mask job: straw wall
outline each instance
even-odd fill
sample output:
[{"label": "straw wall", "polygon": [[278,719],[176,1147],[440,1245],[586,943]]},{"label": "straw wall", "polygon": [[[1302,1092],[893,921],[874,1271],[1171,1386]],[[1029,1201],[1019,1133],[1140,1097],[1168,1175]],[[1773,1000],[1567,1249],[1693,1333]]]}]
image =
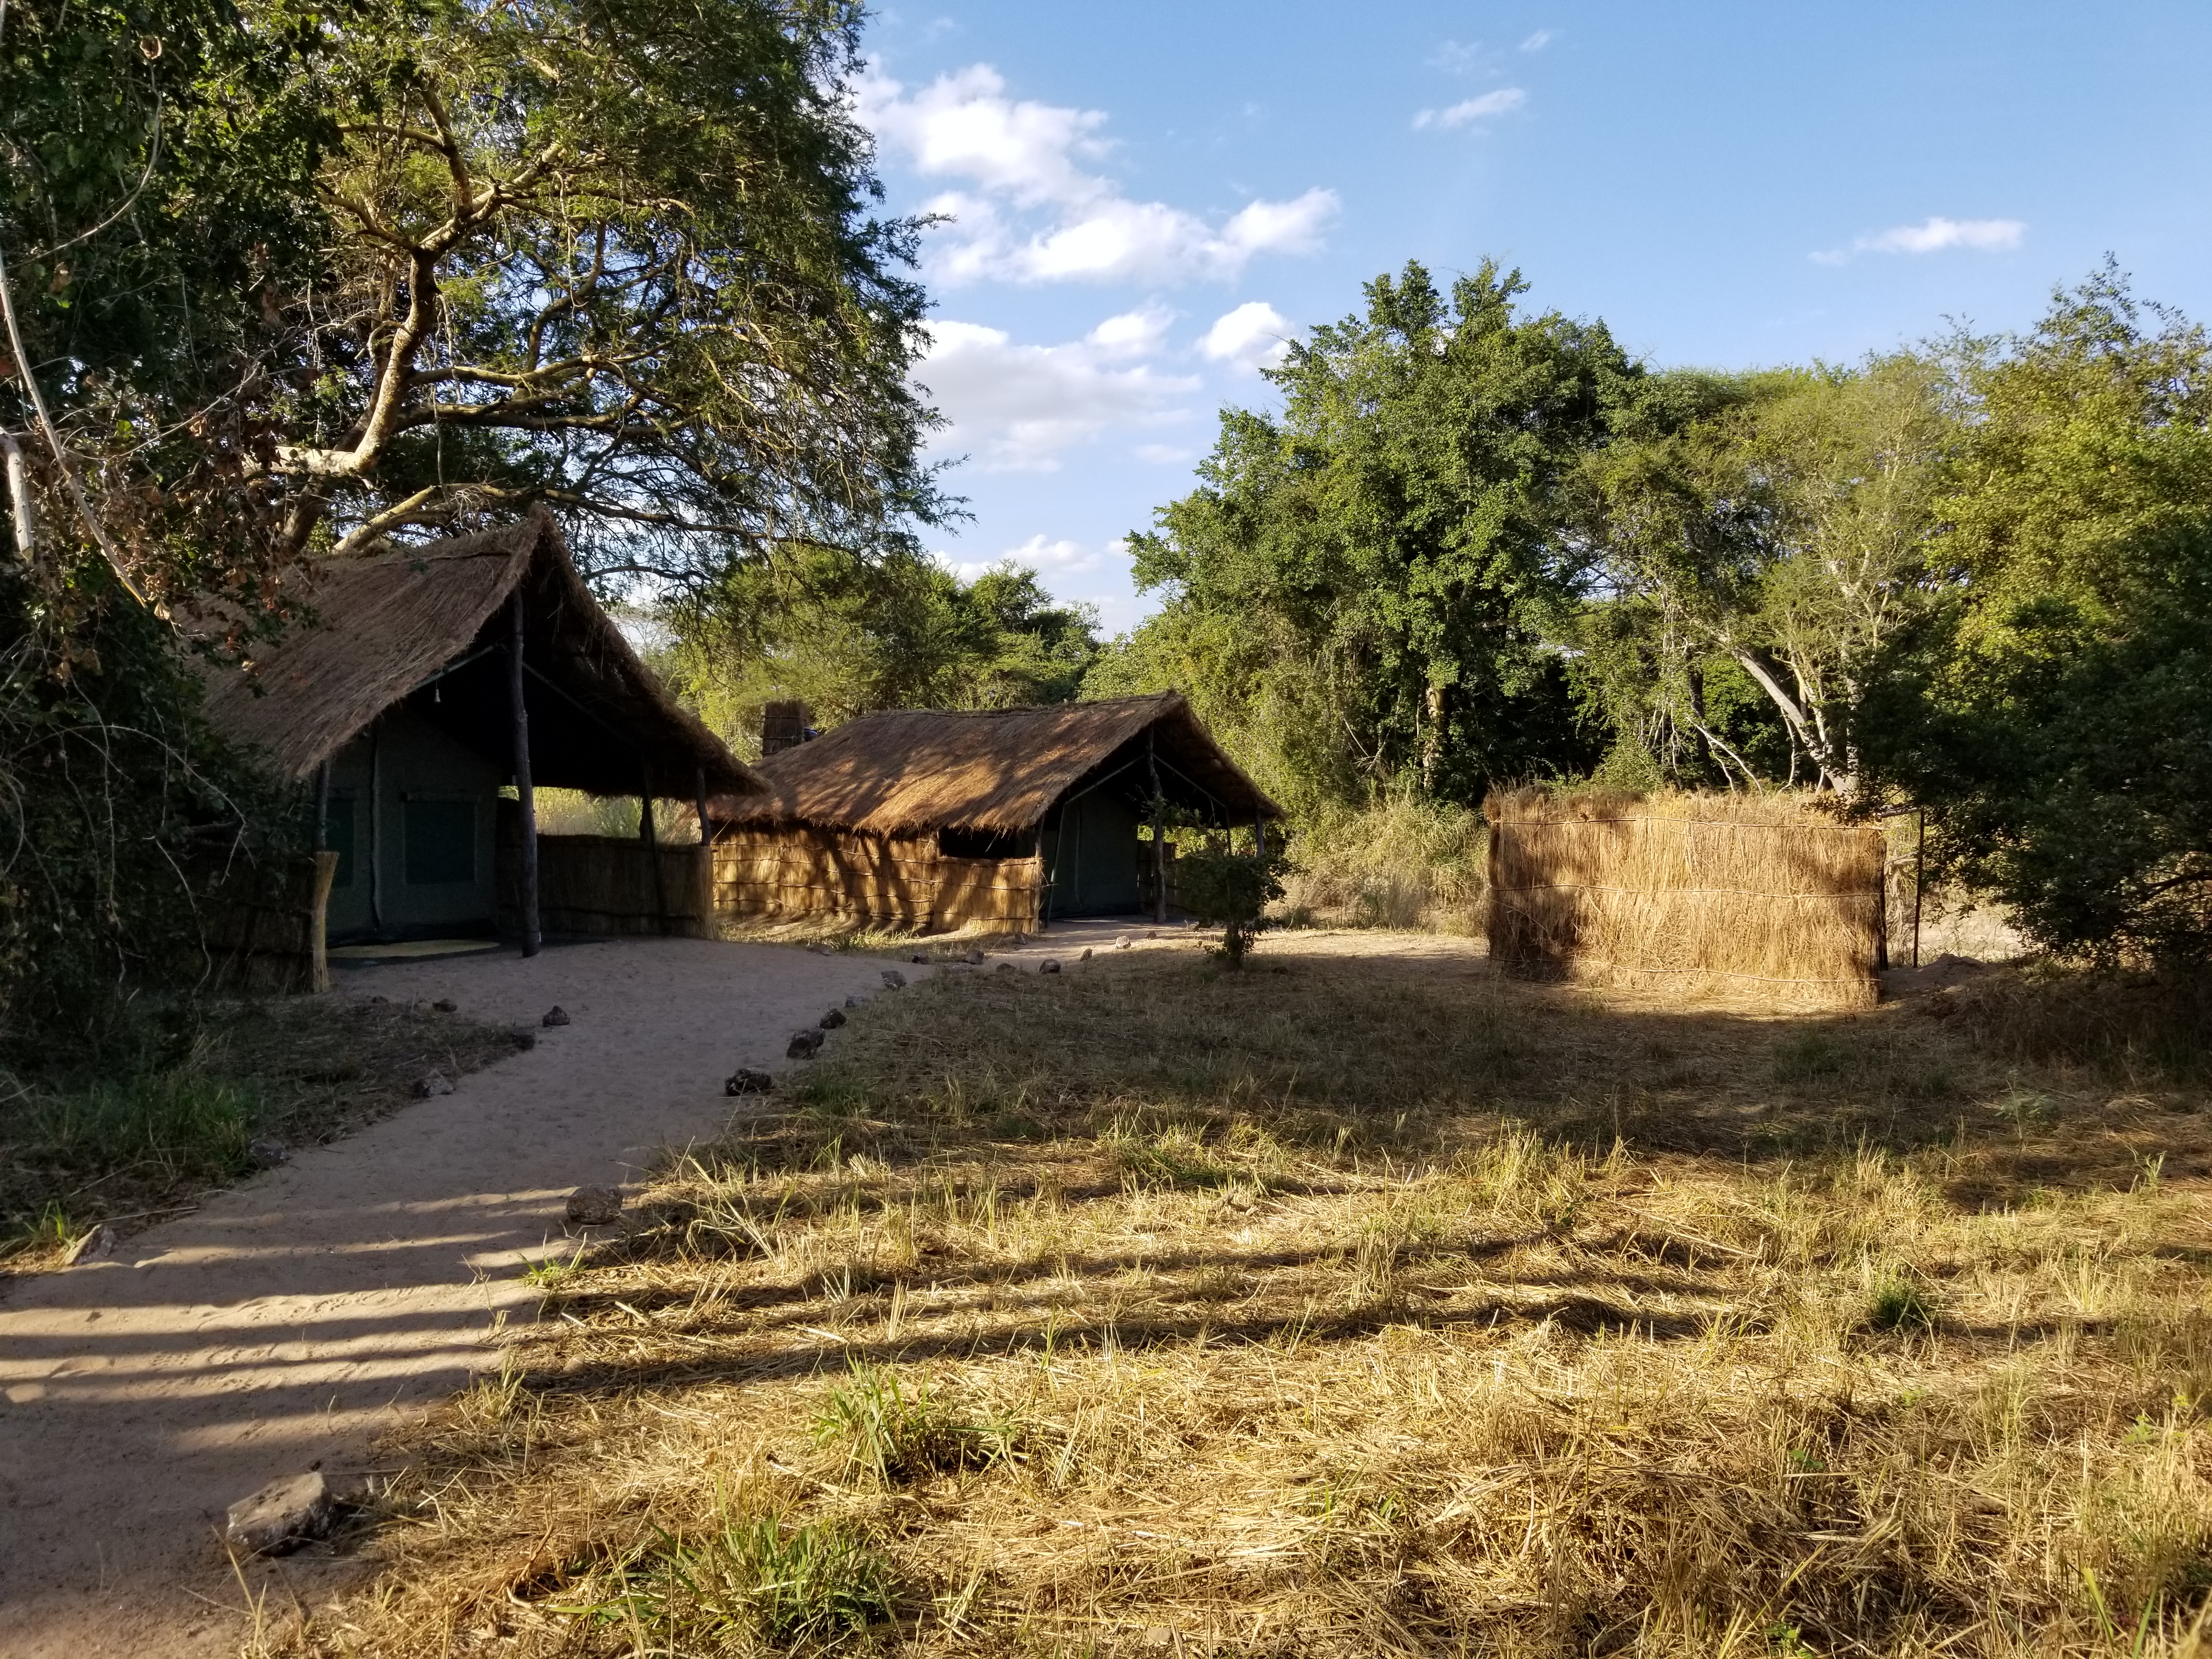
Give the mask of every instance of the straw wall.
[{"label": "straw wall", "polygon": [[274,866],[242,865],[213,880],[206,890],[202,913],[212,983],[216,989],[248,994],[319,992],[329,989],[325,946],[325,913],[338,854],[327,852],[291,859]]},{"label": "straw wall", "polygon": [[940,857],[935,835],[890,836],[795,826],[724,828],[714,842],[715,913],[731,917],[793,917],[826,915],[871,925],[922,929],[978,926],[991,931],[1036,931],[1042,872],[1039,859],[972,860]]},{"label": "straw wall", "polygon": [[[548,936],[711,935],[710,916],[703,891],[704,857],[696,843],[649,848],[636,838],[593,836],[539,836],[538,840],[539,926]],[[498,853],[499,921],[502,933],[513,934],[520,929],[520,833],[514,841],[503,838]]]},{"label": "straw wall", "polygon": [[1557,793],[1530,789],[1493,796],[1486,808],[1490,823],[1491,956],[1510,973],[1662,990],[1686,999],[1723,998],[1808,1007],[1853,1007],[1875,1000],[1875,953],[1882,923],[1883,837],[1880,830],[1840,823],[1799,797]]}]

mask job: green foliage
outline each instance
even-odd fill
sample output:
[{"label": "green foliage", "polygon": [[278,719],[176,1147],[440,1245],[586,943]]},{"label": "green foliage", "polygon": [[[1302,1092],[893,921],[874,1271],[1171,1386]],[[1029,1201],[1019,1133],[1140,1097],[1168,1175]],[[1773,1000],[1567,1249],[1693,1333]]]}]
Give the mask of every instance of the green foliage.
[{"label": "green foliage", "polygon": [[1620,441],[1591,459],[1596,592],[1573,629],[1583,679],[1621,737],[1613,775],[1622,782],[1641,757],[1656,781],[1753,787],[1808,774],[1845,794],[1856,791],[1861,763],[1854,720],[1887,648],[1928,606],[1927,540],[1938,522],[1934,503],[1959,434],[1935,364],[1902,354],[1846,369],[1765,371],[1733,377],[1685,373],[1654,378],[1641,404],[1620,422]]},{"label": "green foliage", "polygon": [[886,1559],[849,1524],[834,1521],[789,1525],[773,1511],[728,1522],[696,1542],[664,1536],[618,1565],[623,1591],[574,1610],[593,1622],[648,1632],[657,1652],[726,1651],[732,1638],[799,1652],[833,1646],[893,1617],[893,1574]]},{"label": "green foliage", "polygon": [[833,1389],[811,1428],[817,1444],[843,1444],[851,1467],[888,1484],[926,1475],[986,1467],[1012,1452],[1014,1436],[1006,1424],[969,1423],[932,1394],[925,1382],[908,1392],[893,1367],[854,1364],[851,1385]]},{"label": "green foliage", "polygon": [[2057,300],[2039,328],[2016,341],[1960,343],[1975,419],[1958,486],[1943,505],[1955,527],[1944,544],[1947,605],[1893,654],[1891,678],[1869,698],[1884,774],[1936,812],[1930,853],[1938,873],[1996,896],[2043,945],[2096,958],[2201,962],[2212,955],[2212,344],[2196,325],[2137,305],[2110,270]]},{"label": "green foliage", "polygon": [[1894,1332],[1924,1332],[1935,1328],[1936,1311],[1918,1280],[1908,1273],[1893,1269],[1876,1279],[1868,1294],[1867,1322],[1873,1329]]},{"label": "green foliage", "polygon": [[[238,590],[265,574],[271,547],[265,428],[253,411],[297,356],[277,296],[305,290],[318,277],[327,228],[313,174],[337,133],[311,67],[347,27],[351,8],[307,8],[271,0],[247,17],[216,0],[10,0],[0,47],[0,249],[28,356],[101,520],[141,585],[155,591]],[[44,441],[26,441],[45,542],[68,546],[88,539]],[[23,435],[35,428],[24,385],[11,363],[0,374],[0,426]]]},{"label": "green foliage", "polygon": [[1254,945],[1257,925],[1269,903],[1284,896],[1283,879],[1289,860],[1279,842],[1261,851],[1237,852],[1225,838],[1209,838],[1196,847],[1177,853],[1176,878],[1182,906],[1199,921],[1224,927],[1220,954],[1231,968],[1240,967]]},{"label": "green foliage", "polygon": [[1411,788],[1400,787],[1362,806],[1328,808],[1304,823],[1289,845],[1282,915],[1291,926],[1321,922],[1358,927],[1480,932],[1486,884],[1486,829],[1478,810],[1425,799]]},{"label": "green foliage", "polygon": [[1354,802],[1402,777],[1440,798],[1474,803],[1498,780],[1583,769],[1597,757],[1544,622],[1571,594],[1573,573],[1561,541],[1584,454],[1607,440],[1609,411],[1632,398],[1642,375],[1602,326],[1515,312],[1524,283],[1488,264],[1442,295],[1419,264],[1368,283],[1366,314],[1318,329],[1271,376],[1285,400],[1281,416],[1229,410],[1197,490],[1158,513],[1156,531],[1133,538],[1139,585],[1166,595],[1165,611],[1124,644],[1097,689],[1184,688],[1270,787],[1302,811],[1324,802]]},{"label": "green foliage", "polygon": [[850,112],[861,11],[844,0],[592,0],[515,9],[413,0],[379,10],[337,38],[323,82],[344,137],[317,181],[333,222],[327,292],[291,297],[317,371],[294,382],[282,407],[295,541],[320,513],[333,512],[355,538],[417,523],[447,526],[544,501],[571,516],[586,554],[605,569],[693,584],[795,536],[857,550],[902,544],[902,523],[937,506],[917,446],[930,418],[907,380],[921,346],[922,292],[900,273],[913,256],[914,225],[874,217],[871,143]]},{"label": "green foliage", "polygon": [[1030,570],[1004,563],[965,583],[932,560],[898,556],[864,567],[830,550],[787,550],[775,563],[732,570],[709,592],[693,596],[671,614],[677,641],[666,658],[671,678],[732,741],[745,747],[757,741],[761,707],[771,700],[797,698],[826,725],[888,708],[996,708],[1067,701],[1075,695],[1095,652],[1095,616],[1086,605],[1055,605]]},{"label": "green foliage", "polygon": [[99,1044],[135,984],[204,973],[199,897],[211,872],[262,858],[281,858],[301,843],[303,802],[269,782],[198,719],[198,687],[167,628],[117,592],[100,564],[84,565],[55,604],[31,572],[12,561],[0,564],[0,1062]]}]

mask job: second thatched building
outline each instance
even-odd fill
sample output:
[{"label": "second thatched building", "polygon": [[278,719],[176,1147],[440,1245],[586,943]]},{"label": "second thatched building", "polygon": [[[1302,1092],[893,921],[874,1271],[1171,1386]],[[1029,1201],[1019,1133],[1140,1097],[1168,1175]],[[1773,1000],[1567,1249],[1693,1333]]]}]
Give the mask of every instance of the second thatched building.
[{"label": "second thatched building", "polygon": [[1162,820],[1166,814],[1224,830],[1252,825],[1259,835],[1282,813],[1221,749],[1178,693],[996,712],[891,711],[871,714],[808,738],[803,717],[787,705],[771,708],[759,769],[771,793],[711,801],[717,914],[773,918],[826,915],[857,922],[938,931],[973,925],[992,931],[1037,932],[1055,919],[1144,913],[1163,915],[1173,885]]}]

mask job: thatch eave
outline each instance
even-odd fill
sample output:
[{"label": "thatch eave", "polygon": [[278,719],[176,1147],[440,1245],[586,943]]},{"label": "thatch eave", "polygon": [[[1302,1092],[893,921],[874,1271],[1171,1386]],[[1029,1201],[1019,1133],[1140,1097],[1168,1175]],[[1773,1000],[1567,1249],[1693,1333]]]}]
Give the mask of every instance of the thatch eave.
[{"label": "thatch eave", "polygon": [[720,822],[754,827],[787,825],[896,837],[951,830],[1010,836],[1035,831],[1065,799],[1142,765],[1146,789],[1155,762],[1169,799],[1212,807],[1224,823],[1280,818],[1284,813],[1218,745],[1179,693],[1169,692],[1126,699],[996,711],[895,710],[865,715],[760,763],[771,791],[763,798],[711,800],[708,810]]},{"label": "thatch eave", "polygon": [[220,731],[262,754],[282,775],[304,780],[388,711],[406,704],[448,727],[455,738],[496,761],[510,752],[507,605],[518,592],[523,598],[532,770],[538,782],[609,794],[653,793],[688,799],[698,788],[740,799],[765,791],[768,784],[669,695],[580,580],[552,517],[539,509],[511,526],[359,558],[328,559],[301,569],[297,592],[313,618],[287,633],[247,671],[211,671],[205,712]]}]

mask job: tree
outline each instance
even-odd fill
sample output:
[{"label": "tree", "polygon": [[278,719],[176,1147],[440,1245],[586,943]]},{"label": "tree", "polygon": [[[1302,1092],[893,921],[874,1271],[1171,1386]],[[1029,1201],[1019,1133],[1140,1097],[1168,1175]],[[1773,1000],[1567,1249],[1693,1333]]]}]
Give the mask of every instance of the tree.
[{"label": "tree", "polygon": [[1950,525],[1939,572],[1948,603],[1902,644],[1866,721],[1880,771],[1936,813],[1936,870],[1998,896],[2046,946],[2098,957],[2197,960],[2212,954],[2212,341],[2178,313],[2138,304],[2112,268],[2059,295],[2038,327],[2018,339],[1958,342],[1972,425],[1955,484],[1939,506]]},{"label": "tree", "polygon": [[1618,719],[1644,722],[1639,740],[1667,753],[1668,770],[1680,770],[1677,734],[1694,733],[1711,775],[1753,787],[1776,769],[1760,762],[1758,726],[1724,718],[1742,706],[1730,683],[1754,686],[1778,722],[1792,781],[1803,771],[1843,795],[1857,793],[1862,767],[1853,720],[1889,646],[1928,602],[1925,566],[1938,495],[1959,431],[1935,364],[1900,354],[1853,368],[1667,377],[1622,423],[1623,441],[1595,455],[1594,603],[1582,620],[1589,669]]},{"label": "tree", "polygon": [[241,590],[265,562],[261,490],[248,480],[247,407],[287,349],[270,296],[312,284],[325,238],[313,177],[335,132],[316,95],[312,70],[325,33],[319,15],[271,3],[249,21],[213,0],[95,0],[91,5],[13,0],[0,10],[0,282],[9,345],[0,355],[0,428],[27,436],[48,625],[66,627],[99,584],[77,588],[70,575],[82,550],[104,556],[126,583],[155,592]]},{"label": "tree", "polygon": [[601,568],[689,584],[793,539],[872,553],[940,506],[918,449],[929,419],[906,378],[923,343],[921,289],[899,273],[913,255],[914,224],[866,216],[878,187],[847,94],[862,14],[849,0],[561,0],[523,9],[415,0],[357,24],[325,72],[343,140],[320,171],[316,193],[335,229],[326,289],[288,296],[307,344],[299,371],[270,401],[277,441],[267,472],[286,493],[285,544],[303,549],[329,517],[343,550],[414,526],[450,526],[542,501],[564,511]]},{"label": "tree", "polygon": [[[911,222],[869,216],[878,185],[847,95],[861,14],[848,0],[563,0],[525,9],[420,0],[353,6],[329,22],[276,0],[137,15],[114,3],[89,19],[59,7],[12,38],[45,96],[15,119],[35,183],[10,204],[6,249],[25,283],[52,292],[28,320],[32,355],[95,483],[96,526],[145,586],[185,591],[212,585],[197,545],[212,538],[240,568],[266,573],[313,550],[354,550],[389,535],[462,527],[544,501],[562,513],[599,569],[683,585],[799,538],[872,557],[943,508],[918,445],[931,420],[907,380],[923,340]],[[68,265],[56,237],[129,198],[116,218]],[[150,78],[116,57],[135,36]],[[179,23],[179,45],[142,30],[163,18]]]},{"label": "tree", "polygon": [[1165,611],[1125,648],[1115,678],[1141,681],[1149,662],[1188,669],[1198,702],[1255,761],[1267,785],[1293,800],[1352,799],[1401,778],[1446,799],[1478,799],[1494,780],[1583,766],[1594,755],[1545,620],[1570,594],[1571,562],[1563,544],[1566,487],[1642,375],[1601,325],[1515,312],[1524,282],[1488,264],[1442,295],[1419,264],[1368,283],[1366,314],[1316,330],[1270,377],[1285,395],[1281,416],[1229,410],[1198,489],[1158,513],[1156,531],[1133,538],[1139,585],[1167,595]]},{"label": "tree", "polygon": [[716,588],[685,599],[667,614],[675,643],[666,659],[671,678],[734,744],[750,744],[766,702],[802,700],[823,723],[833,725],[873,710],[897,708],[985,708],[1068,701],[1076,696],[1096,650],[1096,615],[1086,606],[1059,606],[1045,593],[1034,571],[1004,562],[965,582],[932,560],[898,554],[866,568],[829,549],[732,570]]}]

